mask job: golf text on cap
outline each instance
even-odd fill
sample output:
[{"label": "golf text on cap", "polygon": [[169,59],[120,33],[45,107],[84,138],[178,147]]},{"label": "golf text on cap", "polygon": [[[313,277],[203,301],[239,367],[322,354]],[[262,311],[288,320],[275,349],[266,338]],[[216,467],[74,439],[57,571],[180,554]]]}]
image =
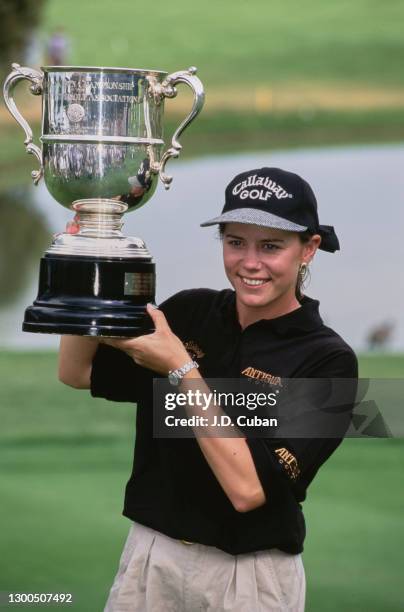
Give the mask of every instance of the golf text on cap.
[{"label": "golf text on cap", "polygon": [[[244,200],[244,199],[248,198],[253,200],[258,199],[266,201],[274,194],[277,199],[290,198],[294,197],[274,181],[266,177],[258,176],[254,174],[247,179],[235,185],[232,191],[233,195],[238,195],[240,199]],[[262,187],[265,189],[246,189],[251,187]]]}]

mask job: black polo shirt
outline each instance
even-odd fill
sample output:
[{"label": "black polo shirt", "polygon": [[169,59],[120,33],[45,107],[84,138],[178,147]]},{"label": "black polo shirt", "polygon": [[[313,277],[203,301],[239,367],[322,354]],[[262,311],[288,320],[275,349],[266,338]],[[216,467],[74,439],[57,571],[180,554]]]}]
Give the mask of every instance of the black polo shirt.
[{"label": "black polo shirt", "polygon": [[[340,443],[342,439],[298,439],[284,440],[248,439],[250,451],[267,500],[263,506],[246,513],[236,511],[227,497],[202,454],[196,439],[153,439],[152,381],[156,374],[135,364],[126,353],[105,345],[100,345],[94,358],[91,381],[91,395],[115,401],[137,402],[136,425],[136,439],[132,474],[127,484],[123,515],[172,537],[214,546],[232,554],[277,548],[294,555],[302,551],[305,534],[305,525],[301,504],[306,495],[306,489],[318,470]],[[275,319],[258,321],[242,330],[237,319],[234,290],[195,289],[179,292],[160,306],[175,334],[183,341],[189,352],[199,362],[201,375],[206,378],[236,378],[244,376],[275,382],[278,378],[357,378],[357,360],[355,354],[339,335],[323,323],[318,311],[319,301],[304,297],[299,308]],[[299,470],[291,471],[281,457],[284,452],[290,453]]]}]

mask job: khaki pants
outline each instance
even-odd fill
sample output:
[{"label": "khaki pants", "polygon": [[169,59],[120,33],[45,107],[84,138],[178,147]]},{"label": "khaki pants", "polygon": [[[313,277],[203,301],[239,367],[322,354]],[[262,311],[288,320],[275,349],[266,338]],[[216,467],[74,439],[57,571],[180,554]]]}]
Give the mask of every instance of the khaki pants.
[{"label": "khaki pants", "polygon": [[304,612],[305,576],[301,555],[291,555],[276,549],[232,556],[214,547],[176,540],[138,523],[133,523],[124,547],[119,566],[104,612]]}]

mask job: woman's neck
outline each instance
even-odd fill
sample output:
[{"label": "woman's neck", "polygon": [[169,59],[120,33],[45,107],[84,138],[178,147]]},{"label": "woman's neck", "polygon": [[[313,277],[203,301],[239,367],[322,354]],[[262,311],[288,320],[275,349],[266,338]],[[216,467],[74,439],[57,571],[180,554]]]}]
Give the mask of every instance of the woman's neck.
[{"label": "woman's neck", "polygon": [[295,296],[289,300],[276,300],[264,306],[248,306],[242,303],[236,296],[236,306],[239,323],[242,329],[244,329],[257,321],[264,319],[270,320],[287,314],[301,307],[301,305]]}]

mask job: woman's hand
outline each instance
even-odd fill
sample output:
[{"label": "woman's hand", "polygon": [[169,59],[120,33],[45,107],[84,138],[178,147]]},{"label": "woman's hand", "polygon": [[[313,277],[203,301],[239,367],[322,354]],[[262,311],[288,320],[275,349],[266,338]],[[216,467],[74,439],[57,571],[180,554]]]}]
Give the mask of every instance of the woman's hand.
[{"label": "woman's hand", "polygon": [[191,359],[180,339],[172,332],[162,311],[148,303],[147,311],[153,321],[155,328],[155,332],[135,338],[121,339],[109,338],[103,337],[101,342],[122,350],[128,354],[137,364],[163,375],[167,375],[169,371],[181,367]]}]

